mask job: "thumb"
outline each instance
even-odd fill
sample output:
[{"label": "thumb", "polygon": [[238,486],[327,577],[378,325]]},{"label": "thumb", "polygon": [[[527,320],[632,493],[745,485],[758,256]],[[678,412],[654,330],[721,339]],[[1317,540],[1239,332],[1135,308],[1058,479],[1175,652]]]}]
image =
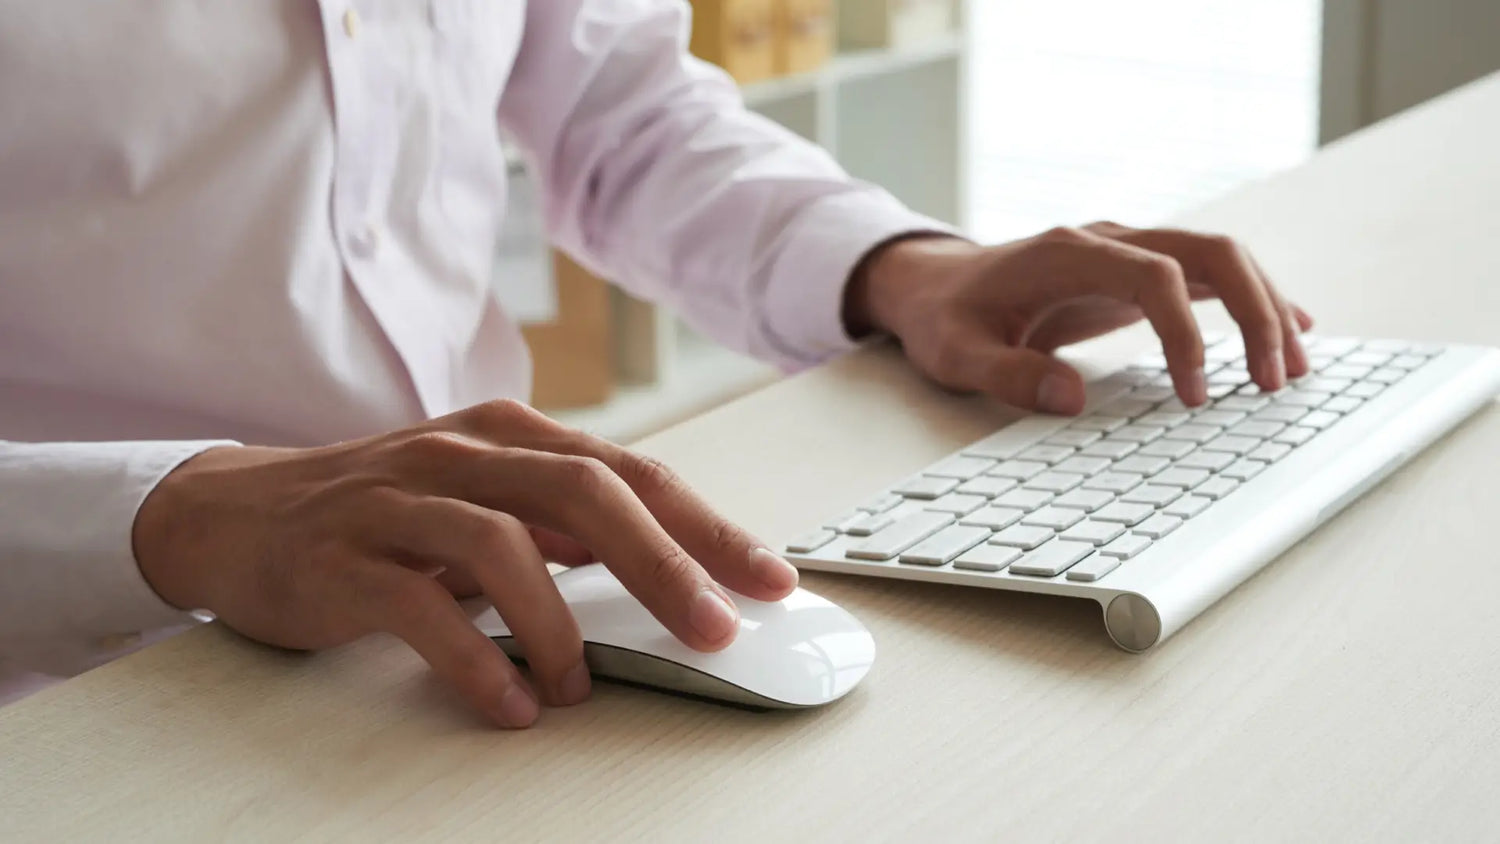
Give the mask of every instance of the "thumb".
[{"label": "thumb", "polygon": [[1075,369],[1053,356],[1027,348],[1017,348],[992,340],[969,343],[949,358],[954,369],[944,380],[985,393],[1020,408],[1055,414],[1073,415],[1082,412],[1086,399],[1083,379]]}]

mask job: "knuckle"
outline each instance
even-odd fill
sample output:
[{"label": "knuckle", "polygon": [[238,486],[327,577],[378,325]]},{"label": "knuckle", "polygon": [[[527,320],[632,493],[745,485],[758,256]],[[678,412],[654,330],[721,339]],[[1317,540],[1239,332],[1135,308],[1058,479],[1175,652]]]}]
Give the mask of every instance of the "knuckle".
[{"label": "knuckle", "polygon": [[503,429],[536,430],[543,429],[551,424],[551,420],[539,411],[524,402],[508,398],[503,398],[485,402],[475,406],[472,411],[481,421],[487,425]]},{"label": "knuckle", "polygon": [[1240,251],[1240,247],[1237,241],[1228,235],[1218,234],[1208,234],[1200,236],[1206,247],[1217,255],[1224,255],[1237,257]]},{"label": "knuckle", "polygon": [[681,487],[682,483],[676,473],[660,460],[631,452],[623,458],[621,465],[622,475],[631,485],[660,490],[673,490]]},{"label": "knuckle", "polygon": [[589,498],[602,497],[614,488],[620,479],[600,460],[591,456],[567,455],[559,457],[560,470],[565,485],[582,493]]},{"label": "knuckle", "polygon": [[1057,226],[1043,232],[1038,239],[1042,242],[1063,245],[1076,245],[1088,242],[1091,238],[1080,228],[1069,226]]},{"label": "knuckle", "polygon": [[418,461],[447,461],[471,455],[475,448],[475,444],[461,434],[444,430],[424,430],[413,434],[399,443],[400,451],[407,456]]},{"label": "knuckle", "polygon": [[696,564],[683,549],[670,542],[663,542],[653,555],[648,574],[652,582],[665,589],[670,589],[674,585],[692,579]]},{"label": "knuckle", "polygon": [[743,544],[743,533],[737,526],[726,520],[720,518],[713,527],[712,544],[714,548],[726,551],[732,550]]}]

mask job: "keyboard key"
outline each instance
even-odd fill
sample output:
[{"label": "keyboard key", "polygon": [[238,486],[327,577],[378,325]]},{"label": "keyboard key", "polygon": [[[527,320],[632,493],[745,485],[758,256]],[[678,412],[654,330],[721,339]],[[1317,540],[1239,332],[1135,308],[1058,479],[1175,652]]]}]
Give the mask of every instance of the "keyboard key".
[{"label": "keyboard key", "polygon": [[1147,504],[1115,502],[1091,514],[1091,518],[1097,521],[1115,522],[1126,525],[1134,525],[1139,523],[1154,514],[1156,508]]},{"label": "keyboard key", "polygon": [[1186,411],[1163,411],[1159,410],[1141,416],[1136,420],[1136,424],[1170,428],[1188,422],[1191,418],[1191,413]]},{"label": "keyboard key", "polygon": [[1014,508],[1029,511],[1042,506],[1054,498],[1053,494],[1039,490],[1023,489],[1015,489],[998,496],[991,501],[993,506]]},{"label": "keyboard key", "polygon": [[1107,432],[1112,431],[1126,424],[1128,420],[1117,417],[1103,416],[1088,416],[1077,420],[1069,424],[1068,428],[1072,430]]},{"label": "keyboard key", "polygon": [[1100,549],[1099,553],[1104,556],[1117,558],[1122,560],[1132,558],[1151,545],[1153,541],[1147,537],[1133,533],[1124,535]]},{"label": "keyboard key", "polygon": [[1364,365],[1356,365],[1340,362],[1328,367],[1323,370],[1322,374],[1332,377],[1346,378],[1356,380],[1363,380],[1376,367]]},{"label": "keyboard key", "polygon": [[893,524],[895,520],[889,513],[878,513],[867,515],[862,519],[849,524],[844,527],[844,532],[852,536],[869,536]]},{"label": "keyboard key", "polygon": [[1359,382],[1347,389],[1343,394],[1345,396],[1364,399],[1372,398],[1377,395],[1385,389],[1385,385],[1372,382]]},{"label": "keyboard key", "polygon": [[1146,443],[1161,436],[1166,432],[1163,427],[1132,424],[1124,426],[1108,435],[1107,442],[1134,442],[1140,444]]},{"label": "keyboard key", "polygon": [[1286,427],[1285,423],[1262,420],[1250,419],[1229,428],[1227,433],[1231,435],[1249,437],[1257,439],[1269,439],[1273,437]]},{"label": "keyboard key", "polygon": [[1288,424],[1297,422],[1309,411],[1305,408],[1295,406],[1277,405],[1257,412],[1250,418],[1255,421],[1263,421],[1278,422]]},{"label": "keyboard key", "polygon": [[1119,524],[1099,521],[1084,521],[1060,533],[1058,538],[1062,540],[1082,542],[1097,546],[1106,544],[1124,533],[1126,528]]},{"label": "keyboard key", "polygon": [[899,505],[904,500],[901,496],[892,494],[882,494],[860,505],[859,509],[874,513],[885,512]]},{"label": "keyboard key", "polygon": [[1217,409],[1203,410],[1196,414],[1194,418],[1196,423],[1224,428],[1231,426],[1247,418],[1248,414],[1242,411],[1233,411]]},{"label": "keyboard key", "polygon": [[962,494],[954,492],[924,504],[924,509],[932,511],[946,512],[958,515],[964,515],[988,504],[988,499],[983,496]]},{"label": "keyboard key", "polygon": [[1227,367],[1206,375],[1206,380],[1211,387],[1217,385],[1225,385],[1235,388],[1249,380],[1248,373],[1243,367]]},{"label": "keyboard key", "polygon": [[1053,466],[1054,471],[1072,473],[1087,476],[1092,475],[1107,468],[1112,462],[1109,458],[1089,456],[1073,456]]},{"label": "keyboard key", "polygon": [[1155,403],[1172,398],[1175,394],[1174,388],[1167,386],[1143,386],[1135,388],[1128,394],[1126,398]]},{"label": "keyboard key", "polygon": [[1195,450],[1195,445],[1187,441],[1167,439],[1161,439],[1146,444],[1136,453],[1143,456],[1162,457],[1173,459],[1177,459]]},{"label": "keyboard key", "polygon": [[1249,437],[1230,435],[1226,434],[1216,438],[1203,445],[1202,449],[1206,451],[1215,451],[1226,452],[1237,455],[1242,455],[1252,450],[1259,444],[1260,440]]},{"label": "keyboard key", "polygon": [[1297,380],[1294,385],[1296,389],[1328,393],[1332,394],[1341,392],[1349,388],[1355,383],[1351,379],[1339,378],[1332,378],[1322,375],[1305,377]]},{"label": "keyboard key", "polygon": [[1248,458],[1269,463],[1279,460],[1293,449],[1290,445],[1272,442],[1266,442],[1247,455]]},{"label": "keyboard key", "polygon": [[1262,396],[1249,396],[1236,395],[1225,397],[1214,404],[1215,409],[1230,411],[1253,412],[1261,409],[1269,403],[1270,399]]},{"label": "keyboard key", "polygon": [[1381,339],[1363,341],[1360,347],[1363,351],[1397,354],[1407,351],[1412,344],[1404,340]]},{"label": "keyboard key", "polygon": [[1155,474],[1170,465],[1170,461],[1163,457],[1140,456],[1133,456],[1114,463],[1113,471],[1130,474],[1147,475]]},{"label": "keyboard key", "polygon": [[[1348,413],[1358,408],[1363,400],[1353,397],[1341,396],[1325,403],[1321,409],[1327,411],[1337,413]],[[1305,420],[1301,424],[1308,424]]]},{"label": "keyboard key", "polygon": [[1121,501],[1128,503],[1138,503],[1160,508],[1170,503],[1182,494],[1182,490],[1174,487],[1159,485],[1148,483],[1136,488],[1121,496]]},{"label": "keyboard key", "polygon": [[1092,553],[1093,546],[1085,543],[1069,542],[1059,540],[1044,545],[1036,550],[1026,554],[1019,560],[1011,564],[1008,570],[1011,574],[1045,577],[1051,577],[1060,574]]},{"label": "keyboard key", "polygon": [[1165,470],[1147,479],[1150,484],[1174,487],[1182,489],[1191,489],[1205,481],[1210,477],[1210,472],[1200,469],[1172,467]]},{"label": "keyboard key", "polygon": [[1213,499],[1204,496],[1192,495],[1186,495],[1164,508],[1162,512],[1168,515],[1183,519],[1188,519],[1202,512],[1212,503]]},{"label": "keyboard key", "polygon": [[1395,356],[1389,353],[1364,350],[1344,355],[1341,360],[1343,364],[1376,367],[1382,367]]},{"label": "keyboard key", "polygon": [[1388,366],[1405,370],[1409,370],[1417,368],[1423,365],[1427,361],[1422,356],[1407,354],[1394,357],[1388,364]]},{"label": "keyboard key", "polygon": [[1310,408],[1316,408],[1333,397],[1330,393],[1301,390],[1288,390],[1277,394],[1275,399],[1279,404]]},{"label": "keyboard key", "polygon": [[1082,486],[1086,489],[1100,490],[1115,493],[1123,493],[1142,483],[1143,475],[1110,471],[1098,474],[1085,480]]},{"label": "keyboard key", "polygon": [[1199,444],[1206,442],[1223,432],[1223,429],[1215,425],[1205,424],[1195,422],[1178,426],[1172,429],[1164,436],[1168,439],[1184,441]]},{"label": "keyboard key", "polygon": [[1099,490],[1076,489],[1057,498],[1052,502],[1053,506],[1081,510],[1087,512],[1099,509],[1114,500],[1114,494],[1105,491]]},{"label": "keyboard key", "polygon": [[1309,369],[1314,372],[1321,371],[1336,363],[1336,357],[1329,355],[1313,354],[1309,354],[1308,359],[1309,365]]},{"label": "keyboard key", "polygon": [[1047,445],[1039,444],[1025,449],[1016,456],[1019,460],[1040,462],[1048,464],[1055,463],[1068,457],[1075,453],[1076,449],[1072,447],[1055,445]]},{"label": "keyboard key", "polygon": [[1083,481],[1085,476],[1076,474],[1052,471],[1037,475],[1024,483],[1024,488],[1042,490],[1054,493],[1061,493],[1072,489],[1077,486]]},{"label": "keyboard key", "polygon": [[1220,476],[1212,478],[1197,487],[1193,491],[1195,495],[1207,497],[1216,500],[1223,498],[1235,489],[1240,484],[1237,480]]},{"label": "keyboard key", "polygon": [[1047,464],[1033,461],[1007,460],[1002,462],[987,473],[992,476],[1010,478],[1018,480],[1026,480],[1048,469]]},{"label": "keyboard key", "polygon": [[1199,450],[1192,453],[1178,460],[1174,466],[1187,469],[1201,469],[1216,472],[1233,462],[1235,458],[1232,454],[1221,452],[1208,452]]},{"label": "keyboard key", "polygon": [[1155,406],[1155,402],[1131,398],[1119,398],[1105,404],[1094,411],[1094,415],[1124,418],[1132,418],[1151,411]]},{"label": "keyboard key", "polygon": [[1232,383],[1209,383],[1207,390],[1208,399],[1212,400],[1222,398],[1234,392],[1236,385]]},{"label": "keyboard key", "polygon": [[1304,443],[1316,435],[1317,429],[1301,426],[1290,426],[1273,438],[1273,442],[1293,446],[1298,446]]},{"label": "keyboard key", "polygon": [[1095,554],[1069,568],[1067,572],[1067,579],[1076,582],[1095,582],[1121,565],[1121,558]]},{"label": "keyboard key", "polygon": [[1086,456],[1098,456],[1113,459],[1120,459],[1136,451],[1139,447],[1139,443],[1126,441],[1112,441],[1106,440],[1091,445],[1081,450],[1080,454]]},{"label": "keyboard key", "polygon": [[1017,486],[1018,482],[1014,479],[989,476],[982,476],[962,483],[957,488],[955,492],[972,495],[979,495],[991,498],[1010,490]]},{"label": "keyboard key", "polygon": [[846,556],[856,559],[877,560],[888,560],[954,522],[954,517],[950,514],[924,510],[912,513],[892,525],[846,550]]},{"label": "keyboard key", "polygon": [[1181,525],[1183,520],[1174,516],[1159,514],[1132,528],[1132,532],[1146,537],[1150,539],[1159,539],[1171,533]]},{"label": "keyboard key", "polygon": [[1241,481],[1246,481],[1258,474],[1265,468],[1266,464],[1259,461],[1247,459],[1241,459],[1222,471],[1220,476]]},{"label": "keyboard key", "polygon": [[865,511],[856,509],[835,515],[823,523],[821,527],[841,532],[845,531],[849,525],[859,522],[869,515]]},{"label": "keyboard key", "polygon": [[1084,515],[1081,511],[1051,506],[1045,506],[1022,517],[1021,523],[1026,526],[1050,528],[1054,530],[1062,530],[1072,526],[1083,519]]},{"label": "keyboard key", "polygon": [[982,544],[966,551],[953,560],[953,568],[973,571],[994,572],[1000,571],[1021,556],[1022,552],[1016,548],[987,544]]},{"label": "keyboard key", "polygon": [[991,537],[989,541],[992,544],[1020,548],[1024,550],[1034,549],[1050,540],[1054,536],[1054,531],[1048,528],[1020,525],[1016,525],[1000,531]]},{"label": "keyboard key", "polygon": [[959,484],[956,479],[922,475],[912,478],[895,487],[892,491],[907,498],[925,499],[935,499],[953,490]]},{"label": "keyboard key", "polygon": [[983,474],[997,465],[998,461],[991,459],[961,456],[955,456],[941,461],[922,471],[926,475],[954,478],[961,480],[968,480]]},{"label": "keyboard key", "polygon": [[1340,356],[1355,351],[1361,347],[1361,341],[1354,338],[1326,337],[1315,335],[1304,335],[1304,344],[1310,344],[1310,348],[1322,354],[1327,354],[1335,356]]},{"label": "keyboard key", "polygon": [[1338,414],[1328,411],[1320,410],[1309,414],[1299,422],[1299,426],[1315,429],[1323,429],[1337,421],[1341,418]]},{"label": "keyboard key", "polygon": [[993,530],[1000,530],[1018,522],[1026,512],[1020,509],[1003,507],[985,507],[958,518],[960,524],[984,527]]},{"label": "keyboard key", "polygon": [[1099,440],[1103,434],[1098,432],[1073,429],[1065,429],[1050,436],[1043,441],[1044,444],[1077,448],[1081,448]]},{"label": "keyboard key", "polygon": [[789,553],[809,553],[822,547],[834,539],[838,534],[834,531],[826,529],[817,529],[800,535],[788,542],[785,549]]},{"label": "keyboard key", "polygon": [[942,566],[961,554],[989,538],[991,532],[986,528],[956,525],[944,529],[919,543],[899,556],[899,560],[903,563],[932,566]]}]

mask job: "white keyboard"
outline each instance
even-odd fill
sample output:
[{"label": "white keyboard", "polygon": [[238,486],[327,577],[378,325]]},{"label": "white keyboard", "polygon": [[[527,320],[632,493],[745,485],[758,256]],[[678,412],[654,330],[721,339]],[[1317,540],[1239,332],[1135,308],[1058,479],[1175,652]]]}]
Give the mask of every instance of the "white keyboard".
[{"label": "white keyboard", "polygon": [[1209,401],[1191,409],[1176,399],[1161,356],[1151,356],[1089,385],[1089,406],[1080,417],[1028,416],[836,514],[786,545],[787,557],[800,568],[1092,598],[1101,602],[1109,635],[1125,650],[1143,651],[1171,634],[1299,539],[1500,392],[1500,350],[1397,341],[1306,337],[1312,372],[1277,393],[1262,393],[1249,379],[1239,338],[1206,338]]}]

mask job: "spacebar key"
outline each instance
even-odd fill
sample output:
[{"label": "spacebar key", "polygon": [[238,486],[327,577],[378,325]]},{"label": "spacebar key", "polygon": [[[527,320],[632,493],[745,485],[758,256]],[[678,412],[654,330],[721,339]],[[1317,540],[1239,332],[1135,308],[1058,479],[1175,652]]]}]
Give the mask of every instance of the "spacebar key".
[{"label": "spacebar key", "polygon": [[892,558],[913,545],[930,536],[955,521],[955,517],[949,513],[933,511],[920,511],[911,514],[892,525],[871,535],[863,541],[847,550],[846,556],[857,559],[876,560],[886,560]]}]

